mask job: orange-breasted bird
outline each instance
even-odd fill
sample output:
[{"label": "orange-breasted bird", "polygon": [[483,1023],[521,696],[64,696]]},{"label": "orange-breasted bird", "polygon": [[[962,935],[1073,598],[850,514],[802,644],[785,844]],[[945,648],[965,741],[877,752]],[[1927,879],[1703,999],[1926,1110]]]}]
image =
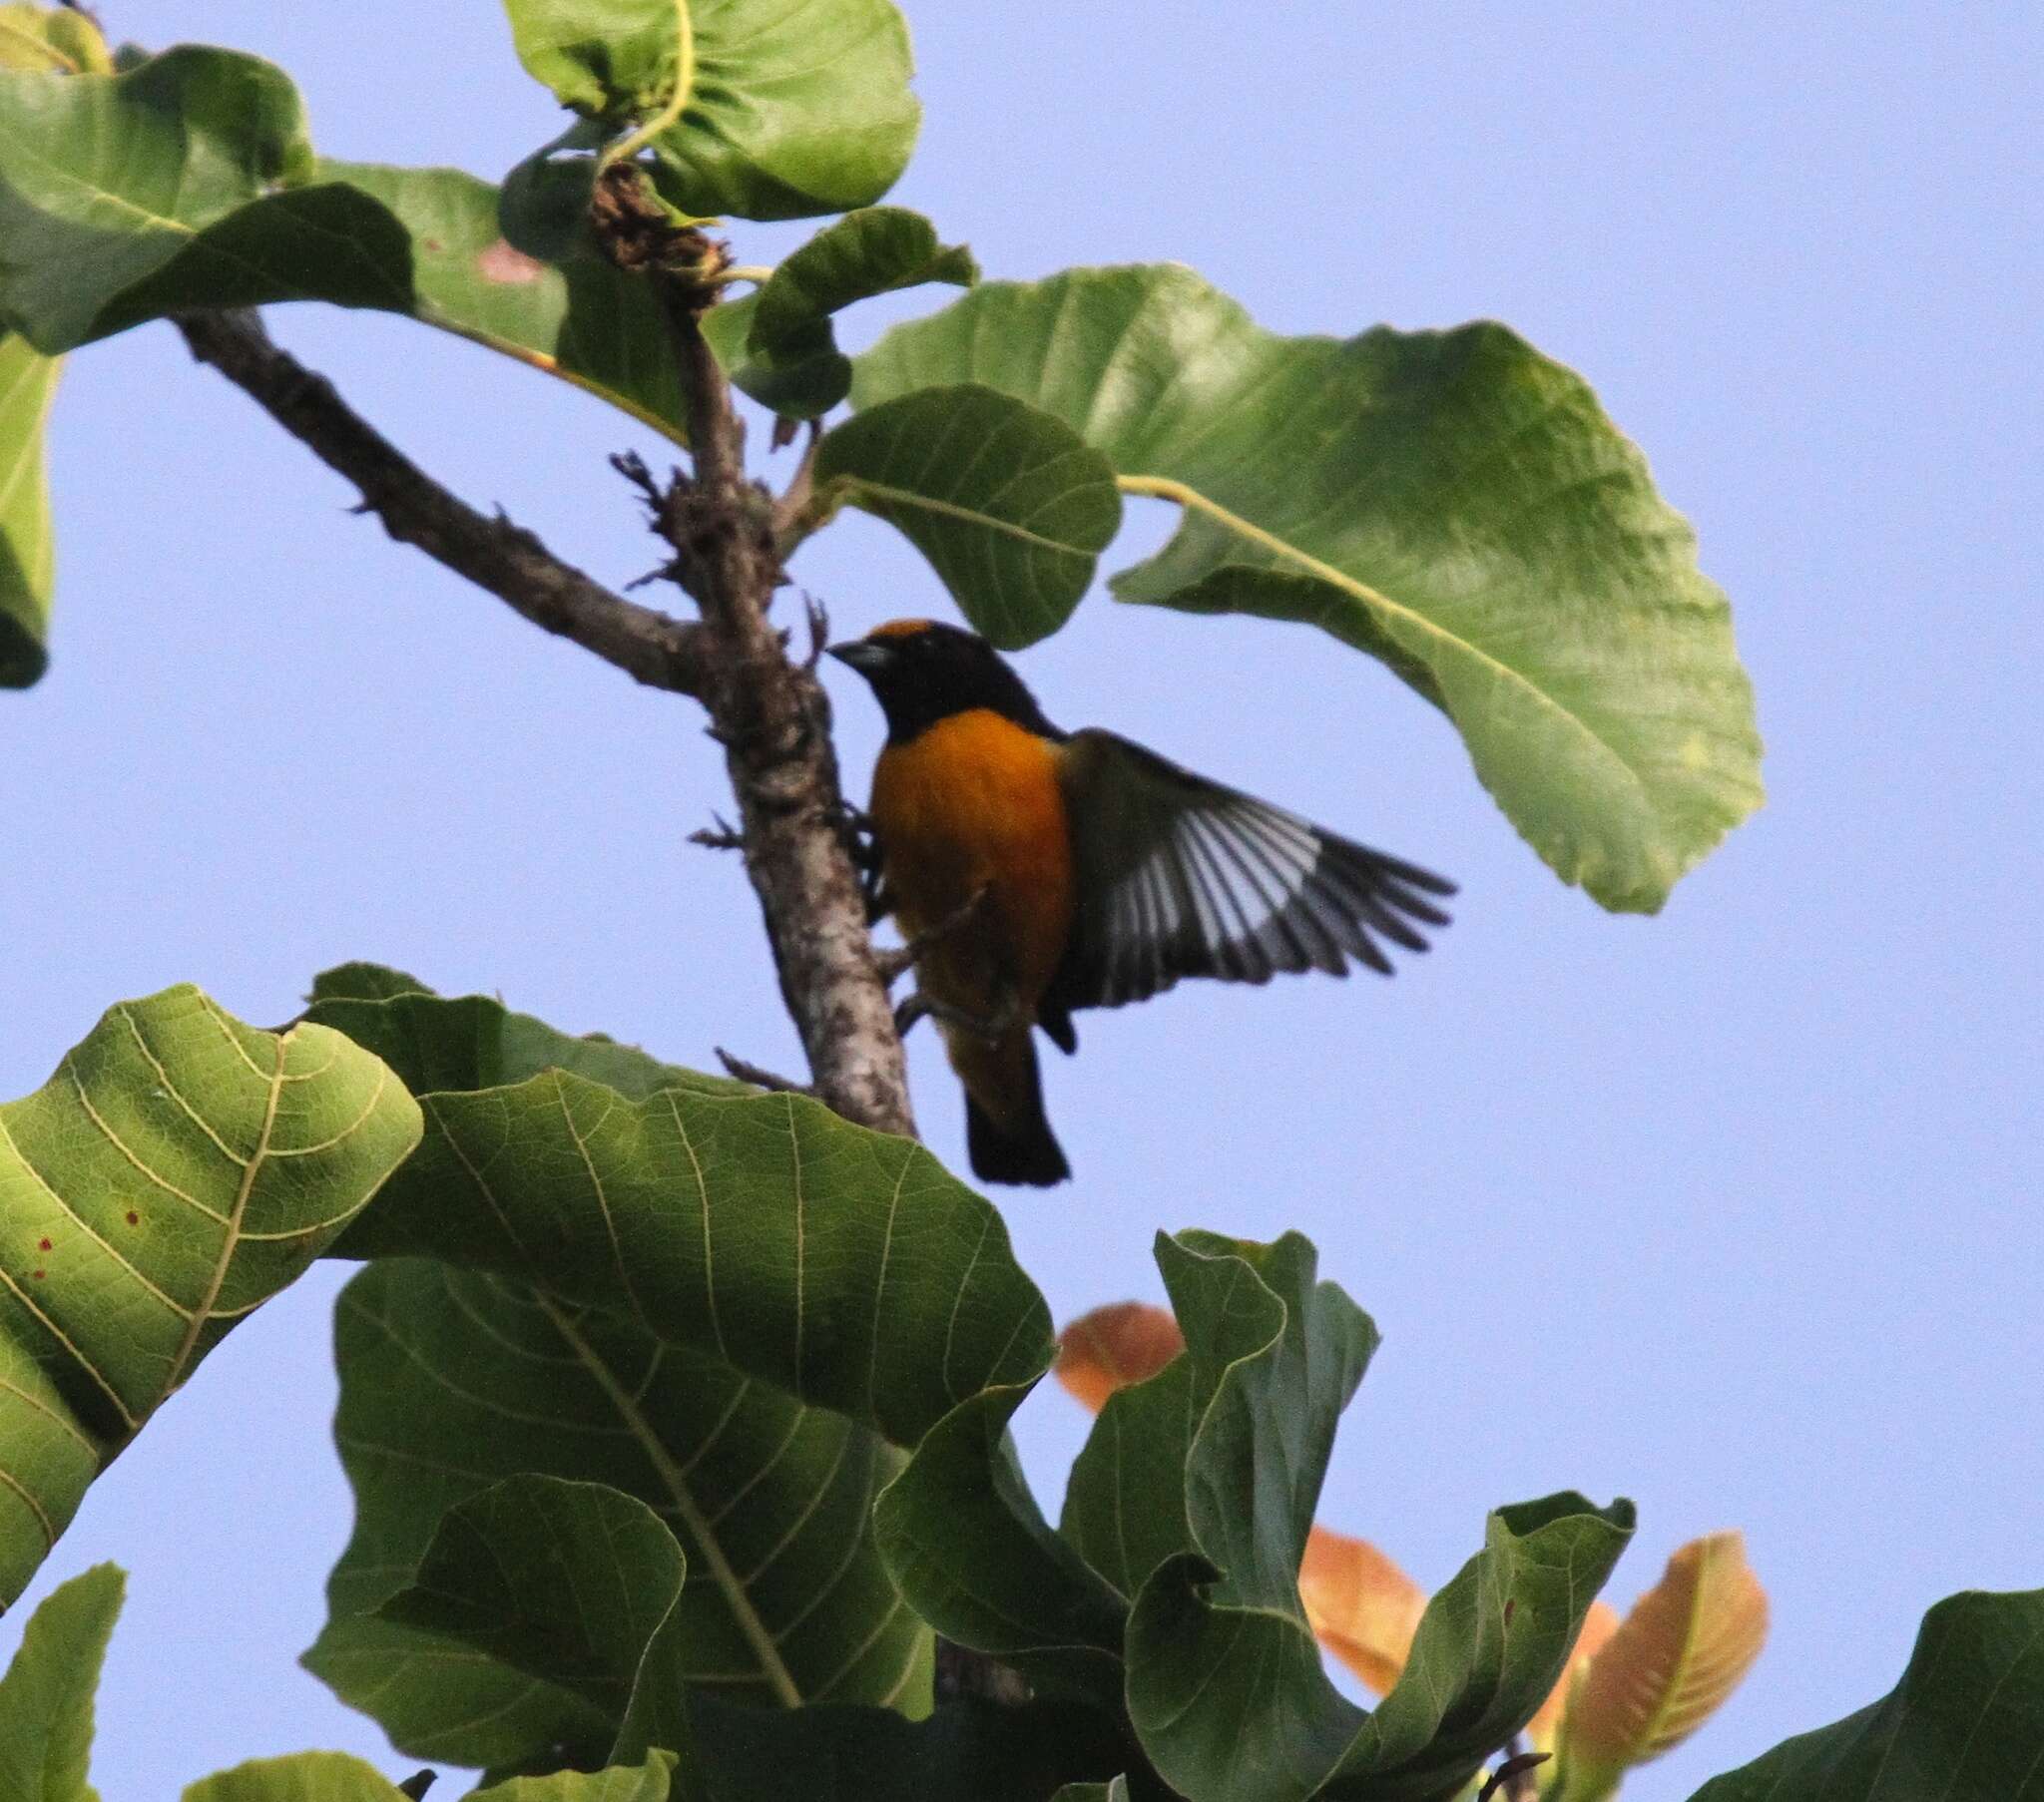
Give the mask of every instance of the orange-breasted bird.
[{"label": "orange-breasted bird", "polygon": [[948,625],[907,619],[829,649],[871,684],[889,729],[875,769],[869,815],[881,862],[876,915],[891,909],[915,951],[920,1002],[935,1018],[965,1092],[971,1168],[985,1180],[1048,1186],[1071,1173],[1045,1116],[1032,1027],[1069,1054],[1076,1050],[1073,1011],[1146,999],[1191,976],[1262,984],[1278,971],[1345,974],[1349,957],[1389,975],[1383,943],[1425,951],[1420,926],[1443,927],[1449,918],[1425,897],[1452,895],[1455,885],[1421,868],[1337,836],[1291,813],[1207,779],[1103,728],[1067,732],[1052,724],[1019,676],[984,639]]}]

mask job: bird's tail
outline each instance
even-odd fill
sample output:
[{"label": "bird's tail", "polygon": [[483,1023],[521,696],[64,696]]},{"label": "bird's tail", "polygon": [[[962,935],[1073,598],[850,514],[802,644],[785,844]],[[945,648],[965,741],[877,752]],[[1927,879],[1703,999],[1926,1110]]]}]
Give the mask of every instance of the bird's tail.
[{"label": "bird's tail", "polygon": [[[1027,1029],[995,1047],[1001,1081],[996,1084],[979,1084],[967,1079],[966,1112],[968,1155],[974,1174],[987,1181],[1046,1187],[1067,1179],[1072,1172],[1046,1118],[1035,1046]],[[975,1088],[997,1102],[999,1117],[978,1099]]]}]

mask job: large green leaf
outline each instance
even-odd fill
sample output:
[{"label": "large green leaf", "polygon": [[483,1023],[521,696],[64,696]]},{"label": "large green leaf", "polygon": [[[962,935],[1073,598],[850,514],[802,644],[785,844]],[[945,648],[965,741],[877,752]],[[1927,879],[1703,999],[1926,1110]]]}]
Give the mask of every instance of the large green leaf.
[{"label": "large green leaf", "polygon": [[820,489],[834,500],[854,504],[896,526],[923,553],[978,631],[999,647],[1014,649],[1036,641],[1061,625],[1090,586],[1098,556],[1120,527],[1121,505],[1112,465],[1059,418],[988,386],[967,384],[919,389],[875,405],[828,433],[821,442],[814,475]]},{"label": "large green leaf", "polygon": [[1747,1766],[1709,1782],[1692,1802],[2035,1802],[2044,1797],[2044,1589],[2009,1593],[1964,1592],[1939,1602],[1927,1612],[1900,1682],[1884,1699],[1828,1726],[1790,1739]]},{"label": "large green leaf", "polygon": [[479,1656],[475,1640],[410,1608],[398,1621],[375,1612],[412,1582],[448,1510],[519,1502],[491,1486],[531,1474],[579,1486],[599,1484],[657,1515],[681,1546],[692,1577],[674,1614],[678,1674],[729,1695],[780,1703],[819,1698],[912,1704],[927,1692],[927,1633],[902,1604],[871,1543],[871,1498],[899,1461],[868,1431],[695,1352],[667,1347],[622,1318],[563,1306],[522,1285],[419,1259],[375,1263],[344,1290],[335,1325],[342,1394],[335,1435],[358,1502],[355,1532],[328,1584],[332,1617],[306,1662],[347,1700],[373,1713],[402,1748],[420,1757],[503,1767],[560,1742],[601,1760],[617,1735],[620,1707],[603,1705],[585,1684],[538,1675],[532,1657]]},{"label": "large green leaf", "polygon": [[680,416],[678,385],[654,298],[645,287],[590,253],[550,267],[512,250],[499,235],[497,190],[460,172],[323,162],[312,153],[297,92],[278,69],[241,53],[188,47],[167,52],[118,75],[0,74],[0,314],[47,355],[177,311],[305,299],[393,311],[454,332],[584,387],[671,435]]},{"label": "large green leaf", "polygon": [[1193,1422],[1193,1366],[1181,1355],[1148,1381],[1121,1389],[1109,1397],[1073,1466],[1059,1529],[1092,1568],[1123,1596],[1133,1599],[1153,1571],[1169,1559],[1195,1547],[1185,1501],[1185,1479]]},{"label": "large green leaf", "polygon": [[970,287],[978,278],[978,266],[966,248],[942,245],[927,218],[900,208],[869,208],[852,213],[826,226],[781,262],[753,297],[713,309],[705,318],[705,330],[738,387],[783,416],[812,417],[833,409],[850,391],[851,363],[837,348],[830,317],[860,299],[932,281]]},{"label": "large green leaf", "polygon": [[403,1802],[403,1793],[371,1765],[350,1755],[328,1751],[309,1751],[277,1757],[253,1760],[186,1786],[181,1802]]},{"label": "large green leaf", "polygon": [[1011,1721],[1003,1711],[961,1705],[915,1725],[883,1709],[815,1705],[787,1713],[731,1707],[726,1689],[703,1690],[690,1665],[682,1552],[655,1512],[612,1489],[526,1477],[498,1485],[447,1515],[411,1587],[384,1605],[383,1613],[463,1640],[481,1652],[574,1690],[624,1727],[612,1763],[641,1758],[652,1745],[680,1753],[680,1778],[692,1794],[746,1798],[896,1797],[910,1794],[1041,1797],[1062,1777],[1112,1758],[1114,1738],[1105,1718],[1040,1706]]},{"label": "large green leaf", "polygon": [[1166,1494],[1153,1504],[1168,1523],[1184,1515],[1193,1546],[1152,1573],[1139,1591],[1127,1633],[1129,1710],[1137,1731],[1161,1775],[1189,1797],[1257,1798],[1307,1796],[1354,1731],[1354,1714],[1327,1685],[1297,1593],[1296,1575],[1338,1418],[1377,1343],[1374,1327],[1333,1285],[1315,1284],[1313,1248],[1295,1233],[1266,1247],[1191,1232],[1157,1239],[1156,1254],[1187,1342],[1189,1433],[1179,1497]]},{"label": "large green leaf", "polygon": [[1585,382],[1495,323],[1413,334],[1379,328],[1347,340],[1273,335],[1187,268],[1158,266],[1074,270],[1036,284],[986,283],[935,316],[896,328],[856,364],[853,403],[881,407],[926,387],[984,383],[1063,418],[1109,459],[1129,492],[1160,494],[1186,509],[1180,532],[1163,554],[1115,579],[1120,599],[1309,622],[1383,661],[1456,721],[1482,780],[1517,827],[1558,873],[1611,907],[1647,911],[1761,799],[1751,687],[1735,654],[1726,599],[1697,569],[1692,531],[1656,494],[1639,451],[1609,422]]},{"label": "large green leaf", "polygon": [[906,27],[891,0],[505,0],[521,62],[567,106],[618,131],[646,127],[665,194],[688,213],[772,220],[834,213],[876,202],[897,180],[914,146],[920,111],[907,85],[912,69]]},{"label": "large green leaf", "polygon": [[54,574],[54,539],[44,455],[44,426],[60,368],[58,359],[43,356],[24,339],[12,333],[0,336],[0,687],[27,687],[39,678],[48,662],[45,648]]},{"label": "large green leaf", "polygon": [[874,1518],[879,1545],[903,1592],[921,1617],[953,1641],[999,1656],[1029,1677],[1040,1691],[1071,1691],[1118,1713],[1123,1681],[1121,1650],[1127,1604],[1045,1523],[1019,1466],[1006,1426],[1030,1388],[1019,1385],[991,1389],[962,1403],[927,1435],[906,1468],[882,1495]]},{"label": "large green leaf", "polygon": [[1494,1512],[1487,1523],[1486,1546],[1427,1605],[1399,1681],[1358,1730],[1322,1793],[1335,1802],[1426,1802],[1455,1795],[1528,1720],[1557,1683],[1588,1608],[1633,1534],[1634,1510],[1622,1500],[1600,1511],[1578,1494],[1564,1494]]},{"label": "large green leaf", "polygon": [[525,1474],[485,1488],[443,1515],[409,1584],[378,1606],[381,1618],[466,1642],[494,1657],[569,1688],[621,1722],[650,1641],[678,1602],[687,1574],[684,1556],[671,1531],[648,1505],[606,1485]]},{"label": "large green leaf", "polygon": [[243,1025],[187,985],[112,1009],[39,1092],[0,1110],[0,1604],[16,1595],[73,1516],[89,1483],[237,1321],[295,1278],[361,1209],[420,1136],[420,1111],[384,1064],[334,1031],[310,1024],[272,1035]]},{"label": "large green leaf", "polygon": [[1583,1615],[1631,1529],[1626,1504],[1600,1513],[1573,1495],[1493,1516],[1488,1547],[1428,1608],[1405,1675],[1373,1716],[1351,1705],[1328,1682],[1295,1583],[1335,1425],[1375,1345],[1375,1330],[1334,1285],[1315,1282],[1313,1248],[1295,1234],[1265,1247],[1198,1232],[1158,1239],[1157,1256],[1188,1344],[1185,1356],[1102,1411],[1067,1504],[1066,1529],[1112,1581],[1138,1586],[1126,1636],[1129,1717],[1159,1773],[1192,1802],[1288,1802],[1309,1796],[1412,1802],[1454,1795],[1551,1690]]},{"label": "large green leaf", "polygon": [[316,980],[305,1018],[340,1031],[387,1062],[414,1094],[488,1088],[521,1081],[550,1069],[567,1070],[638,1100],[672,1089],[735,1096],[758,1093],[745,1084],[663,1063],[641,1050],[600,1036],[570,1036],[486,996],[441,1000],[415,979],[376,966],[356,964],[323,973]]},{"label": "large green leaf", "polygon": [[529,1283],[564,1302],[612,1311],[662,1342],[694,1349],[792,1395],[870,1426],[897,1445],[909,1448],[958,1403],[992,1385],[1030,1381],[1047,1366],[1051,1341],[1046,1304],[1015,1263],[1000,1216],[915,1143],[850,1125],[803,1096],[723,1097],[669,1088],[638,1101],[558,1069],[510,1087],[423,1096],[427,1136],[341,1249],[349,1256],[429,1256]]},{"label": "large green leaf", "polygon": [[118,1567],[105,1563],[60,1585],[37,1607],[5,1676],[0,1678],[0,1794],[10,1802],[99,1802],[87,1778],[94,1728],[94,1699],[107,1646],[124,1598],[125,1577]]}]

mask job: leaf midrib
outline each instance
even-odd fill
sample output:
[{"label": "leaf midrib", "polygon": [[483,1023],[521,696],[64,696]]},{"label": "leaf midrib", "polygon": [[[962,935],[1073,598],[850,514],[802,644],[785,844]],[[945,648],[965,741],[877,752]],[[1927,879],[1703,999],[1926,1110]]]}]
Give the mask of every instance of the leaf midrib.
[{"label": "leaf midrib", "polygon": [[701,1511],[686,1478],[635,1399],[629,1394],[565,1313],[552,1299],[536,1287],[530,1292],[540,1309],[603,1391],[649,1459],[733,1612],[736,1623],[759,1659],[761,1673],[782,1706],[799,1707],[805,1699],[775,1641]]},{"label": "leaf midrib", "polygon": [[936,497],[896,488],[860,475],[838,478],[846,484],[850,498],[856,502],[862,493],[907,509],[936,514],[1067,557],[1081,558],[1089,555],[1082,547],[1045,537],[1021,525]]},{"label": "leaf midrib", "polygon": [[240,1242],[241,1229],[257,1175],[265,1162],[276,1120],[283,1085],[288,1045],[294,1034],[287,1033],[273,1040],[274,1068],[269,1081],[262,1125],[256,1144],[247,1159],[235,1201],[223,1232],[221,1248],[205,1292],[194,1310],[184,1338],[173,1359],[157,1407],[179,1388],[205,1326],[211,1319]]},{"label": "leaf midrib", "polygon": [[1470,658],[1551,712],[1618,769],[1648,805],[1652,805],[1644,778],[1618,749],[1588,722],[1516,668],[1421,613],[1237,514],[1193,485],[1168,477],[1117,474],[1117,486],[1125,493],[1172,501],[1189,510],[1201,512],[1226,529],[1291,563],[1363,604],[1411,627],[1455,653]]}]

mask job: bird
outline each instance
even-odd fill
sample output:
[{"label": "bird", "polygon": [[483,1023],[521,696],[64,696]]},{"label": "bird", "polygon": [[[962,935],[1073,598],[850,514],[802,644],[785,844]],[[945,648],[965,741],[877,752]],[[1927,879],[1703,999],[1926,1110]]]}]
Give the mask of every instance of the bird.
[{"label": "bird", "polygon": [[1053,724],[1021,677],[986,639],[946,623],[907,618],[825,649],[868,683],[886,719],[866,816],[878,860],[873,919],[893,913],[914,962],[918,992],[903,1005],[903,1026],[932,1015],[965,1093],[968,1158],[975,1175],[990,1182],[1049,1187],[1072,1173],[1045,1114],[1034,1029],[1069,1055],[1077,1051],[1074,1012],[1147,1000],[1194,976],[1261,985],[1280,971],[1345,975],[1349,959],[1388,976],[1387,944],[1422,953],[1427,929],[1450,923],[1433,899],[1455,894],[1453,882],[1199,774],[1103,727],[1066,731]]}]

